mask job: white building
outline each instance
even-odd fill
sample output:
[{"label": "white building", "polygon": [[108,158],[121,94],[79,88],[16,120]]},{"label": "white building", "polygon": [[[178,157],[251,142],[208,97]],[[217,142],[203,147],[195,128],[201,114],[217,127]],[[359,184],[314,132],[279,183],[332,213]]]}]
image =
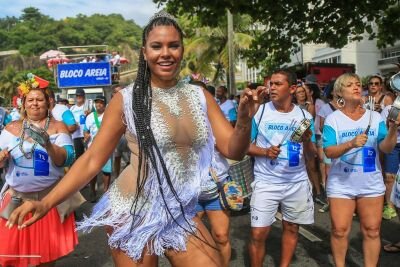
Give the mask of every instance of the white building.
[{"label": "white building", "polygon": [[393,64],[399,64],[400,62],[400,41],[398,41],[392,46],[381,50],[381,53],[380,58],[378,61],[378,68],[380,72],[384,75],[390,74],[394,72],[398,72],[398,68]]},{"label": "white building", "polygon": [[400,57],[400,42],[396,43],[395,46],[387,48],[382,50],[378,49],[376,40],[369,40],[366,36],[363,40],[355,42],[349,42],[347,45],[340,49],[332,48],[325,44],[308,44],[302,45],[297,53],[291,56],[291,62],[287,65],[291,66],[309,62],[334,63],[342,63],[355,64],[356,68],[356,73],[363,78],[369,75],[378,73],[384,75],[386,75],[392,72],[396,72],[397,68],[393,63],[399,63]]},{"label": "white building", "polygon": [[249,68],[245,59],[240,58],[237,64],[236,63],[235,80],[236,83],[245,82],[249,82],[254,83],[262,79],[261,74],[261,68]]}]

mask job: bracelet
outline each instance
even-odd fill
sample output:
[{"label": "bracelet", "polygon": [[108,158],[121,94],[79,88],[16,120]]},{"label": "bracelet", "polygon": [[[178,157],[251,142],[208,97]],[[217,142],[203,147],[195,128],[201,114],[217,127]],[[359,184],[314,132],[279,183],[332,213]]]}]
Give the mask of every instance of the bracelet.
[{"label": "bracelet", "polygon": [[236,124],[235,127],[236,128],[239,130],[246,130],[251,127],[248,126],[250,125],[246,125]]}]

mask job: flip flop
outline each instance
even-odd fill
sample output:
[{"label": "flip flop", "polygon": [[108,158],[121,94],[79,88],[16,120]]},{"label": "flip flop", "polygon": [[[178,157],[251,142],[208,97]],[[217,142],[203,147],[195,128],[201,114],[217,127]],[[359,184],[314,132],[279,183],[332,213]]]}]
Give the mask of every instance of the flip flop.
[{"label": "flip flop", "polygon": [[400,242],[396,243],[391,243],[384,246],[383,245],[383,250],[388,253],[399,253],[400,251]]}]

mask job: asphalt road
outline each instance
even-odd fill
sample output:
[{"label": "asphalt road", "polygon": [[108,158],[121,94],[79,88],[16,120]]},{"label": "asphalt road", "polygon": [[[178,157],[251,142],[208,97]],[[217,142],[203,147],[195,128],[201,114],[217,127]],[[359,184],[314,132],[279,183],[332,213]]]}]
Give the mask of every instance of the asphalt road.
[{"label": "asphalt road", "polygon": [[[310,226],[303,227],[294,258],[291,266],[308,267],[327,266],[334,266],[330,249],[329,237],[330,225],[329,214],[315,212],[315,224]],[[77,266],[104,267],[112,267],[113,265],[107,245],[107,238],[104,230],[99,228],[94,230],[88,234],[79,233],[79,244],[74,252],[58,261],[56,267],[73,267]],[[233,213],[231,217],[231,236],[232,252],[231,267],[236,267],[249,266],[249,257],[247,251],[247,245],[250,228],[249,213],[245,212]],[[361,236],[359,230],[359,224],[358,217],[354,217],[347,260],[347,267],[356,267],[363,266]],[[270,267],[279,266],[281,239],[281,224],[278,219],[274,225],[267,243],[267,254],[264,265]],[[398,218],[388,221],[384,221],[382,227],[382,240],[383,244],[392,241],[400,240],[400,224]],[[388,267],[400,267],[400,253],[389,254],[382,250],[379,266]],[[82,213],[89,213],[93,204],[89,203],[85,203],[77,212],[78,218],[82,216]],[[170,266],[168,262],[165,258],[161,258],[159,261],[159,267]],[[320,207],[317,203],[316,208]]]}]

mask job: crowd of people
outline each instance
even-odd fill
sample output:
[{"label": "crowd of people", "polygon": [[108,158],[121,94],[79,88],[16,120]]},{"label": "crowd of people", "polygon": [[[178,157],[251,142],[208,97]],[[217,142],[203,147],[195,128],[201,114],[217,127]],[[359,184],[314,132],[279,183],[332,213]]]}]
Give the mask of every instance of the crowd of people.
[{"label": "crowd of people", "polygon": [[[380,75],[371,75],[364,91],[359,76],[352,73],[343,74],[322,90],[312,74],[301,81],[290,70],[275,70],[267,85],[249,85],[237,99],[229,99],[226,86],[213,87],[198,81],[189,82],[178,79],[183,53],[183,34],[175,19],[162,10],[151,19],[144,29],[136,81],[123,89],[117,86],[110,102],[102,95],[95,97],[93,110],[87,108],[84,89],[76,89],[75,106],[56,104],[54,93],[30,75],[20,88],[21,104],[21,118],[12,120],[7,114],[0,137],[0,166],[6,168],[5,183],[1,192],[0,219],[0,256],[0,266],[53,266],[56,260],[72,251],[78,242],[76,230],[89,231],[94,227],[105,226],[115,266],[157,266],[158,256],[166,256],[173,266],[230,266],[231,246],[229,236],[230,212],[221,199],[221,186],[232,180],[229,161],[242,161],[246,155],[253,157],[254,179],[251,185],[249,245],[250,263],[252,267],[263,266],[269,236],[278,210],[282,213],[282,242],[280,266],[289,266],[296,250],[300,225],[314,224],[314,202],[320,206],[319,212],[331,212],[331,247],[335,265],[344,266],[353,215],[360,218],[365,266],[377,266],[381,247],[380,228],[382,219],[396,218],[396,206],[400,208],[400,192],[395,181],[400,162],[400,136],[398,129],[400,118],[389,115],[396,95],[385,90]],[[96,203],[90,216],[75,225],[74,210],[84,201],[78,191],[89,184],[91,201]],[[96,175],[103,174],[103,195],[99,199],[96,193]],[[395,242],[384,247],[389,252],[400,251],[400,243]],[[201,221],[205,215],[210,223],[210,232]],[[128,165],[121,169],[121,157]],[[119,177],[111,182],[112,171]],[[38,257],[17,257],[27,255]]]}]

